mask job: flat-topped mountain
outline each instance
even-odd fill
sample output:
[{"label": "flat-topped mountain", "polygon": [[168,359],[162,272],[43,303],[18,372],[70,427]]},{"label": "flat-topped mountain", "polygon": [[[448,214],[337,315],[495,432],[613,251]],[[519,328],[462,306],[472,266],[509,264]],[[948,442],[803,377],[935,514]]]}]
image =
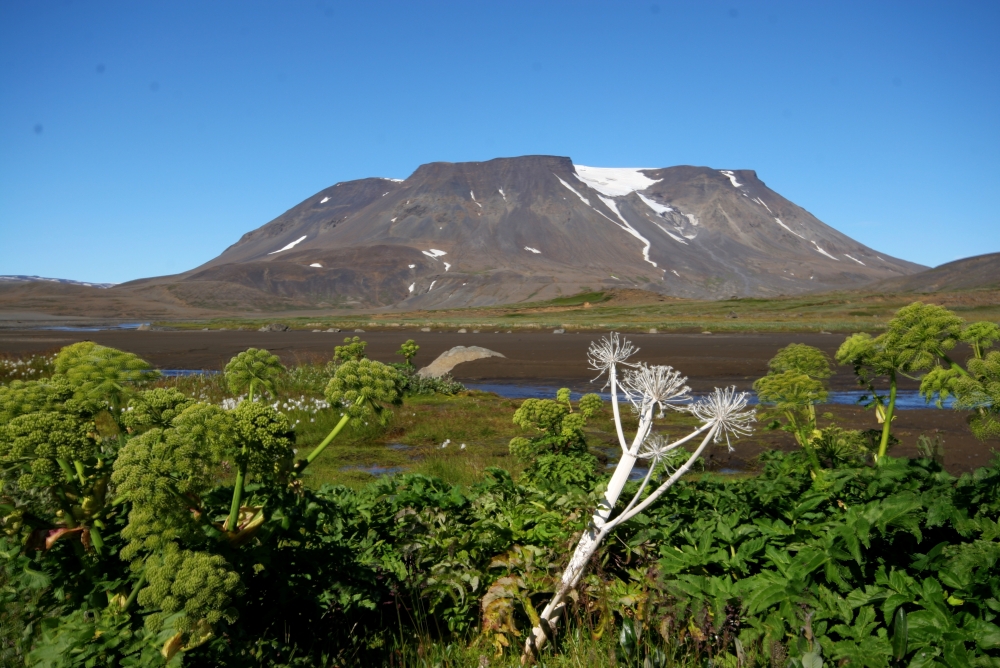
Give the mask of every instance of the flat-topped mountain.
[{"label": "flat-topped mountain", "polygon": [[171,298],[223,307],[249,298],[335,306],[348,303],[405,308],[468,306],[546,299],[590,289],[640,288],[678,297],[768,296],[847,288],[922,271],[925,267],[888,256],[849,238],[768,188],[752,170],[726,170],[687,166],[660,168],[599,168],[576,165],[566,157],[528,156],[467,163],[424,164],[405,180],[370,178],[340,183],[319,192],[268,223],[248,233],[212,261],[183,274],[133,282],[114,289],[145,290],[169,285]]}]

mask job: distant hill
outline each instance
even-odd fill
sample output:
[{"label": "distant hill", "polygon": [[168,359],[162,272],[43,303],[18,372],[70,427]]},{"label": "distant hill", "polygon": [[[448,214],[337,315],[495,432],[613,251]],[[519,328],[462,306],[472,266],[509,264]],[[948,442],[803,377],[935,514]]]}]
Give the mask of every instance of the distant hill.
[{"label": "distant hill", "polygon": [[989,288],[1000,289],[1000,253],[991,253],[953,261],[925,271],[911,275],[882,280],[865,287],[865,289],[889,292],[910,292],[927,293],[943,291],[979,289]]},{"label": "distant hill", "polygon": [[754,171],[685,166],[661,168],[597,168],[574,164],[570,157],[526,156],[467,163],[433,163],[422,165],[406,180],[371,178],[339,183],[314,195],[267,224],[249,232],[213,260],[182,274],[132,282],[115,288],[114,292],[134,292],[152,300],[159,294],[197,307],[239,310],[245,300],[261,307],[276,300],[323,307],[351,305],[386,306],[408,309],[478,306],[555,298],[584,291],[636,288],[678,297],[697,298],[759,297],[858,288],[873,281],[910,275],[925,268],[871,249],[832,228],[767,187]]},{"label": "distant hill", "polygon": [[66,285],[73,285],[105,289],[110,288],[116,285],[115,283],[94,283],[78,281],[69,279],[53,278],[49,278],[37,276],[17,275],[0,275],[0,283],[7,284],[43,282],[56,283]]}]

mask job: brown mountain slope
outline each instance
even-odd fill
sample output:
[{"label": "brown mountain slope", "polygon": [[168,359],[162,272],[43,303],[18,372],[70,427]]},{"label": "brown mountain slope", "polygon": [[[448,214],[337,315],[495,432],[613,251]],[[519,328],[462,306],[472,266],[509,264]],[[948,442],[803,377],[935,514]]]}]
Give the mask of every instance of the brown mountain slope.
[{"label": "brown mountain slope", "polygon": [[872,284],[868,289],[890,292],[920,292],[924,293],[941,291],[1000,288],[1000,253],[991,253],[958,260],[912,275],[883,280]]}]

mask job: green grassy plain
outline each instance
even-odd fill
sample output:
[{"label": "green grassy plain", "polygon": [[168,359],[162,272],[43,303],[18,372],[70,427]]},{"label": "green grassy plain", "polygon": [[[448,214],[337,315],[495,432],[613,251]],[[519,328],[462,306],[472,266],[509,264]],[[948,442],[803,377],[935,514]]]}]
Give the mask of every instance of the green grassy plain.
[{"label": "green grassy plain", "polygon": [[220,318],[195,322],[161,322],[156,325],[180,329],[255,329],[267,323],[280,322],[294,329],[326,329],[332,327],[343,329],[444,328],[540,329],[561,327],[572,330],[608,330],[635,331],[655,328],[660,331],[828,331],[832,332],[875,331],[880,330],[899,308],[915,301],[933,303],[946,307],[968,320],[1000,320],[1000,290],[961,291],[930,294],[906,294],[846,292],[769,298],[746,298],[719,300],[690,300],[667,297],[639,290],[616,290],[605,292],[589,292],[548,301],[492,307],[403,312],[374,311],[367,314],[358,313],[283,317]]}]

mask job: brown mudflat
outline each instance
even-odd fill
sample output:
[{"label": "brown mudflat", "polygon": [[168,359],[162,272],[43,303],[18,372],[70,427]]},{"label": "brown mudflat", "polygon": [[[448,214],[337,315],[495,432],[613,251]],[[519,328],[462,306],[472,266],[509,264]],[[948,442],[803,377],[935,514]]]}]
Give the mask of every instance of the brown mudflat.
[{"label": "brown mudflat", "polygon": [[[221,369],[233,355],[250,347],[265,348],[280,356],[285,364],[329,358],[345,336],[360,336],[369,343],[368,356],[384,362],[401,361],[395,352],[410,337],[421,346],[415,363],[425,366],[441,353],[457,345],[478,345],[505,355],[457,365],[452,375],[464,382],[497,382],[553,385],[564,383],[582,389],[596,373],[587,368],[586,353],[590,342],[601,335],[594,333],[457,333],[453,331],[424,332],[401,329],[360,333],[223,331],[103,331],[81,332],[25,330],[0,330],[0,354],[22,355],[50,351],[77,341],[87,340],[133,352],[162,369]],[[832,356],[845,335],[790,333],[753,334],[631,334],[627,337],[640,348],[634,359],[654,364],[670,364],[688,376],[692,389],[703,392],[717,386],[735,385],[738,389],[749,389],[754,380],[767,372],[767,362],[779,348],[796,341],[818,347]],[[991,448],[1000,448],[1000,442],[981,443],[969,433],[963,413],[950,410],[923,409],[899,411],[894,432],[901,442],[893,454],[900,456],[916,456],[916,438],[921,434],[938,435],[945,441],[946,467],[957,474],[988,463]],[[760,430],[730,456],[722,449],[715,450],[713,466],[739,468],[764,448],[794,448],[788,434]],[[841,427],[870,429],[876,427],[872,413],[854,405],[822,407],[835,414]],[[849,368],[839,367],[830,384],[835,391],[857,388]],[[916,383],[907,380],[904,389],[916,389]]]}]

